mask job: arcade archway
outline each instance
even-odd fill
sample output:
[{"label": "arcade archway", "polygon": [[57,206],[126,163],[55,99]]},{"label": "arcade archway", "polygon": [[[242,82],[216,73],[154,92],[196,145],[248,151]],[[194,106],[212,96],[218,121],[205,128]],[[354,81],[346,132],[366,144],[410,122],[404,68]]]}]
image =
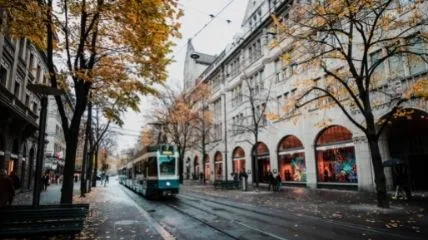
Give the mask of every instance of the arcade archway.
[{"label": "arcade archway", "polygon": [[236,147],[233,151],[232,158],[232,169],[234,173],[239,173],[243,171],[245,171],[245,154],[244,150],[240,147]]},{"label": "arcade archway", "polygon": [[214,156],[214,169],[215,179],[218,180],[222,180],[223,178],[223,158],[221,152],[217,151]]},{"label": "arcade archway", "polygon": [[414,190],[428,190],[428,182],[426,179],[426,175],[428,168],[428,114],[419,110],[411,109],[405,109],[406,113],[406,117],[395,119],[393,119],[387,129],[386,134],[388,137],[388,142],[390,154],[392,158],[397,158],[408,164],[409,175],[411,183],[411,188]]},{"label": "arcade archway", "polygon": [[[270,159],[269,150],[266,144],[262,142],[260,142],[255,145],[255,161],[252,163],[253,167],[253,179],[254,183],[256,180],[256,176],[258,176],[259,182],[263,183],[267,183],[268,181],[268,174],[271,169],[270,163]],[[255,164],[257,164],[257,173],[256,171]]]}]

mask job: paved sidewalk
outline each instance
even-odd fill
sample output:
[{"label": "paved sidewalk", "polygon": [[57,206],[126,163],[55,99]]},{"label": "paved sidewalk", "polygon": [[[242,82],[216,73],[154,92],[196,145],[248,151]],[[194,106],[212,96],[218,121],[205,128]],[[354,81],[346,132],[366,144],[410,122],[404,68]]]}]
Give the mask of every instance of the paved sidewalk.
[{"label": "paved sidewalk", "polygon": [[[89,215],[85,223],[83,231],[75,236],[74,240],[85,239],[113,239],[117,240],[156,239],[165,239],[172,238],[166,233],[162,233],[160,229],[155,229],[157,223],[153,223],[147,213],[126,195],[120,188],[116,180],[113,180],[105,187],[98,182],[96,188],[92,188],[91,192],[86,194],[84,198],[80,197],[80,182],[74,183],[74,192],[73,203],[90,203],[90,208]],[[60,191],[62,185],[54,185],[49,186],[47,191],[42,192],[40,201],[41,205],[50,204],[59,204],[61,192]],[[32,192],[24,192],[17,195],[13,205],[30,205],[32,201]],[[66,237],[58,235],[49,239],[67,239]]]},{"label": "paved sidewalk", "polygon": [[282,186],[280,192],[267,191],[267,185],[261,185],[257,190],[251,185],[248,191],[244,192],[240,190],[214,190],[213,185],[208,183],[204,185],[197,181],[186,180],[181,186],[181,193],[192,193],[247,204],[272,208],[282,212],[286,212],[300,216],[306,215],[319,217],[324,219],[341,221],[363,225],[369,227],[374,227],[392,230],[397,229],[401,231],[407,231],[411,234],[424,235],[428,236],[428,218],[426,213],[428,210],[428,200],[426,197],[418,198],[410,202],[404,201],[391,201],[391,206],[388,210],[376,207],[376,200],[374,196],[355,191],[323,189],[311,189],[299,187],[290,187]]}]

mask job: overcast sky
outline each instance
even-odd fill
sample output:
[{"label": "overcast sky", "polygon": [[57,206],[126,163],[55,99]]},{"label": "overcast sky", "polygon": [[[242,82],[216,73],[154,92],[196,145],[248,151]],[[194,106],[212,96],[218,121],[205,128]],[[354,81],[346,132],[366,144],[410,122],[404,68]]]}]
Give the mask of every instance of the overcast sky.
[{"label": "overcast sky", "polygon": [[[197,51],[214,55],[220,53],[232,39],[235,34],[240,31],[243,16],[248,0],[179,0],[180,6],[184,11],[184,17],[180,18],[182,38],[175,41],[177,45],[174,48],[174,58],[175,62],[168,67],[169,78],[167,83],[174,86],[182,85],[183,81],[183,76],[184,60],[187,44],[187,40],[191,37],[194,46]],[[125,123],[122,129],[113,128],[117,131],[121,133],[117,138],[119,151],[123,149],[133,147],[137,140],[140,129],[146,122],[143,116],[145,111],[151,107],[150,98],[144,98],[141,104],[141,113],[136,113],[130,112],[124,115],[124,121]],[[211,22],[210,14],[215,15],[230,2],[231,4]],[[193,36],[207,24],[210,23],[195,37]],[[231,20],[230,24],[225,20]]]}]

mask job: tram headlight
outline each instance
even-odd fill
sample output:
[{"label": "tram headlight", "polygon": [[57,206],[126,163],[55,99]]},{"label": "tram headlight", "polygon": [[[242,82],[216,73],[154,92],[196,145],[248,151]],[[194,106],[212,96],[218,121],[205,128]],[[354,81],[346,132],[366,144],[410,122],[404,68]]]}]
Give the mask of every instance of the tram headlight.
[{"label": "tram headlight", "polygon": [[167,181],[166,184],[166,186],[170,186],[171,185],[169,181]]}]

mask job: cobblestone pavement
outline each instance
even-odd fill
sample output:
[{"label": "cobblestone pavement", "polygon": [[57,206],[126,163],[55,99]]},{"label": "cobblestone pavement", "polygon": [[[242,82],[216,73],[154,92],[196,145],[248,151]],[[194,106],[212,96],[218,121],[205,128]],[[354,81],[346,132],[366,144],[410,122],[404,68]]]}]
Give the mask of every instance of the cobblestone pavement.
[{"label": "cobblestone pavement", "polygon": [[375,227],[394,230],[395,229],[403,230],[413,234],[428,235],[428,218],[426,215],[428,208],[428,200],[426,196],[420,196],[411,202],[403,201],[391,201],[391,207],[388,209],[377,208],[374,196],[355,191],[323,189],[312,189],[297,187],[288,187],[282,186],[279,192],[267,191],[267,185],[262,185],[257,189],[252,186],[245,192],[241,190],[214,190],[213,184],[206,184],[204,185],[197,181],[185,181],[181,188],[181,193],[184,194],[188,193],[211,197],[258,206],[268,207],[278,209],[297,215],[305,215],[346,222],[363,225],[369,227]]}]

